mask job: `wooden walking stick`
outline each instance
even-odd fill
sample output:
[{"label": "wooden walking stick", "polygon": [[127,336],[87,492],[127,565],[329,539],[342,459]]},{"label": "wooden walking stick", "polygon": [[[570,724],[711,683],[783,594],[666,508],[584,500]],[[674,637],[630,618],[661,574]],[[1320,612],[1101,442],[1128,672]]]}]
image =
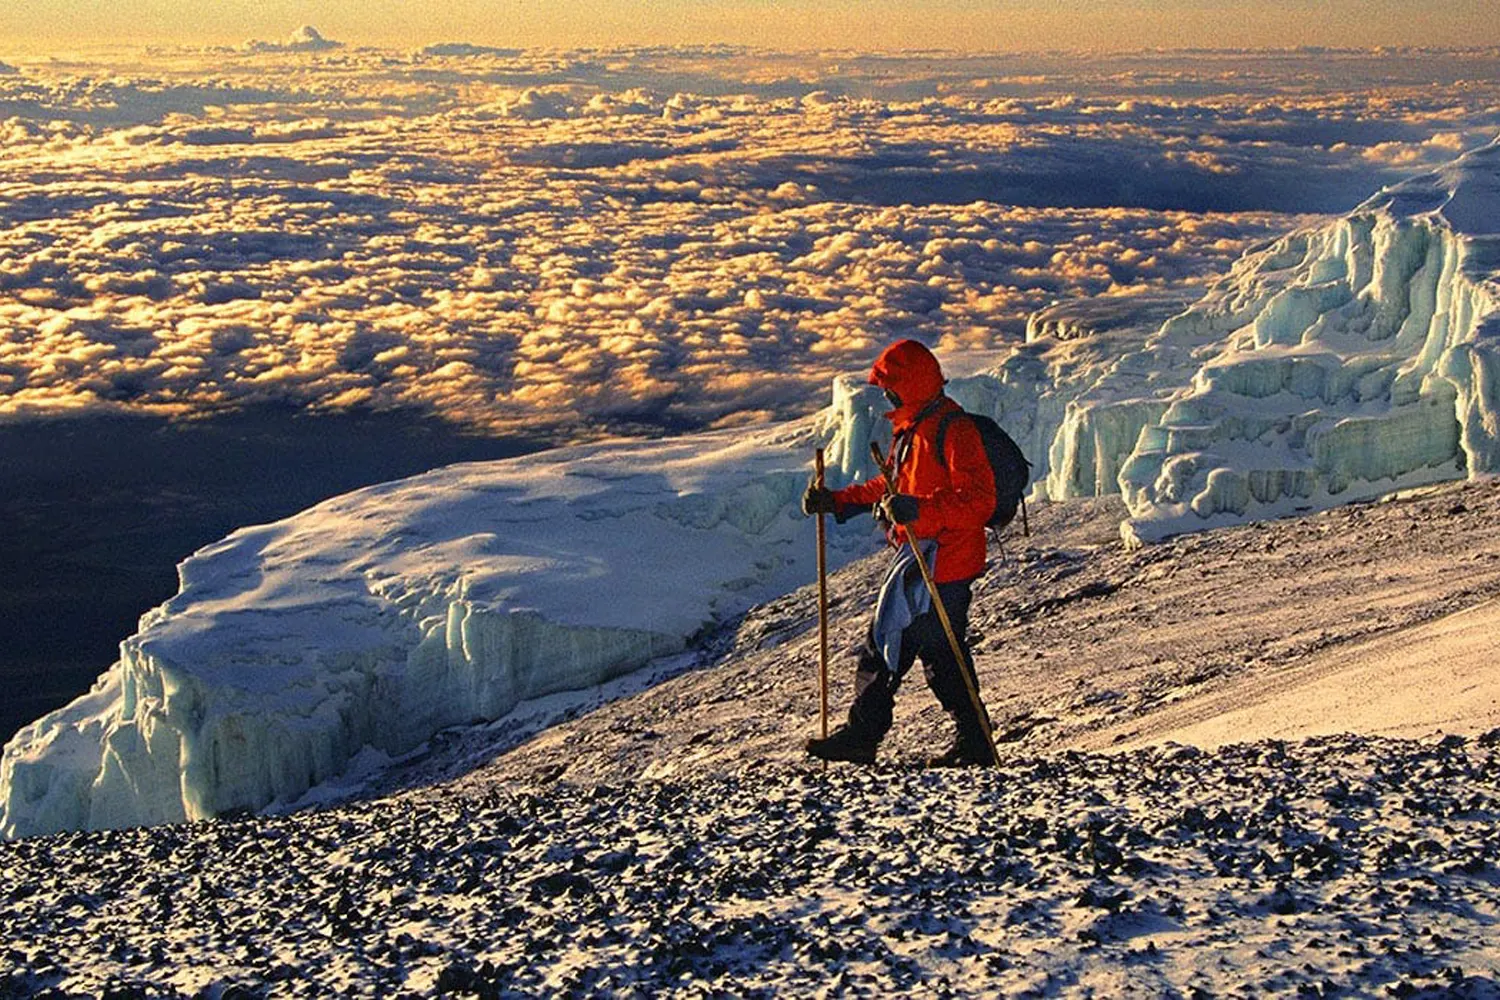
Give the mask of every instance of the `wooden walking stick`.
[{"label": "wooden walking stick", "polygon": [[[978,717],[979,722],[992,756],[992,762],[998,763],[999,757],[990,721],[980,698],[974,678],[970,676],[971,666],[964,655],[961,644],[954,630],[931,571],[910,532],[905,532],[907,540],[931,598],[935,610],[954,654],[957,666]],[[887,496],[896,493],[893,462],[888,465],[877,442],[871,441],[870,448],[873,458],[886,477]]]},{"label": "wooden walking stick", "polygon": [[[816,518],[818,594],[820,667],[820,700],[821,738],[825,740],[829,737],[828,720],[829,710],[829,632],[826,555],[826,515],[820,512]],[[815,485],[822,490],[825,484],[825,457],[823,448],[818,448],[815,453]]]}]

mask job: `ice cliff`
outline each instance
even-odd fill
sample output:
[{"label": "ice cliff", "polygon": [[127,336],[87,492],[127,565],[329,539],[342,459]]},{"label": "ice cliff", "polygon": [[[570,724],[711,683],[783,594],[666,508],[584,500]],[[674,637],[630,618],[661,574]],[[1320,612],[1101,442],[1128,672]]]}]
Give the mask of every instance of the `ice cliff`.
[{"label": "ice cliff", "polygon": [[[1223,284],[1186,313],[1166,322],[1139,357],[1121,359],[1121,369],[1169,370],[1189,357],[1195,369],[1186,387],[1157,396],[1092,408],[1095,427],[1108,414],[1124,435],[1137,434],[1115,476],[1131,515],[1126,534],[1147,541],[1216,523],[1344,502],[1425,481],[1500,471],[1496,334],[1500,334],[1497,242],[1500,238],[1500,145],[1490,145],[1442,170],[1382,192],[1334,224],[1289,235],[1242,261]],[[1068,448],[1090,437],[1082,429],[1057,441],[1051,454],[1061,460],[1047,482],[1066,494],[1071,470]]]},{"label": "ice cliff", "polygon": [[1340,220],[1292,233],[1245,257],[1197,303],[1136,342],[1118,332],[1080,340],[1077,322],[1033,321],[1026,346],[985,379],[1002,410],[1031,414],[1030,453],[1043,458],[1037,494],[1056,499],[1120,492],[1130,515],[1121,528],[1127,542],[1147,542],[1216,525],[1325,507],[1427,482],[1500,471],[1500,149],[1500,142],[1472,151],[1444,168],[1380,192]]},{"label": "ice cliff", "polygon": [[[879,394],[845,380],[835,408],[791,427],[565,449],[508,461],[461,465],[337,497],[281,522],[239,530],[180,564],[180,593],[148,614],[90,693],[17,733],[0,758],[0,832],[9,837],[55,831],[189,820],[289,801],[343,770],[361,752],[399,756],[445,727],[500,717],[523,700],[554,691],[585,688],[684,648],[695,633],[814,578],[812,523],[796,510],[815,445],[844,425],[865,435],[858,448],[838,447],[829,477],[840,482],[864,472],[864,446],[885,406]],[[878,544],[870,531],[831,532],[831,562],[840,564]]]},{"label": "ice cliff", "polygon": [[[814,445],[826,441],[835,482],[866,475],[868,440],[885,432],[882,397],[856,377],[841,377],[824,412],[789,427],[574,448],[510,461],[458,466],[336,498],[279,523],[244,529],[182,563],[180,594],[148,614],[90,693],[18,733],[0,757],[0,835],[200,818],[294,800],[365,753],[401,755],[444,727],[501,716],[527,697],[589,686],[683,648],[697,632],[812,579],[812,525],[795,511]],[[1500,144],[1372,197],[1347,217],[1291,234],[1244,258],[1195,305],[1154,328],[1130,327],[1110,302],[1107,322],[1042,317],[1003,363],[948,385],[961,404],[996,417],[1034,461],[1038,500],[1122,492],[1130,516],[1121,527],[1128,542],[1344,502],[1423,482],[1499,471]],[[833,532],[835,565],[874,547],[870,532]]]}]

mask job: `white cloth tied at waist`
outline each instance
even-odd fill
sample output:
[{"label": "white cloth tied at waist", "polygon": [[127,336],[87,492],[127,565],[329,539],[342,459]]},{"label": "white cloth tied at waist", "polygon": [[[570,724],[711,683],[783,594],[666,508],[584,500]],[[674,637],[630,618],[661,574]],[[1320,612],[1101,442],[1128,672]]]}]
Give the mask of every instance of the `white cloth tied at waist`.
[{"label": "white cloth tied at waist", "polygon": [[[874,643],[884,658],[888,670],[894,674],[899,672],[902,635],[908,624],[931,609],[931,597],[916,562],[912,545],[906,544],[897,549],[881,585],[872,627]],[[918,540],[924,558],[930,569],[934,566],[937,549],[936,540]]]}]

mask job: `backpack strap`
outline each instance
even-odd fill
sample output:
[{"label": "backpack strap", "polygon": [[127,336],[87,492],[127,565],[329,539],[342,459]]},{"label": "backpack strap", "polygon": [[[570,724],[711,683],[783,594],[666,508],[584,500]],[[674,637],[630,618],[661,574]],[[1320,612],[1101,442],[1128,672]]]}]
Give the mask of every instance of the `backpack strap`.
[{"label": "backpack strap", "polygon": [[[910,449],[913,440],[920,425],[934,413],[946,397],[940,394],[917,414],[904,432],[893,440],[891,454],[893,470],[901,467]],[[939,457],[942,462],[941,449],[942,435],[948,419],[958,413],[946,414],[939,429]],[[942,463],[946,469],[946,462]]]},{"label": "backpack strap", "polygon": [[945,414],[941,419],[937,429],[935,443],[938,461],[946,470],[947,466],[945,442],[948,429],[953,420],[960,417],[968,416],[967,412],[960,409]]}]

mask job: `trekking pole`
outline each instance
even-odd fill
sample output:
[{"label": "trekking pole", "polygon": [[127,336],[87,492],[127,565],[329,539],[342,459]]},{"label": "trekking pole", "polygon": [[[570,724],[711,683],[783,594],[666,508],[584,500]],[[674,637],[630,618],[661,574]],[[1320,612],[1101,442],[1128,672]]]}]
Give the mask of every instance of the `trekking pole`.
[{"label": "trekking pole", "polygon": [[[818,594],[820,670],[820,702],[821,738],[827,740],[829,736],[828,724],[829,706],[829,629],[826,556],[826,515],[820,512],[816,518]],[[823,489],[825,481],[825,457],[823,448],[818,448],[815,453],[815,482],[818,489]]]},{"label": "trekking pole", "polygon": [[[932,574],[915,540],[908,530],[906,537],[944,631],[952,649],[959,672],[963,679],[994,762],[998,763],[999,756],[990,721],[978,693],[976,682],[969,672],[972,667],[963,653],[962,646],[954,630]],[[895,493],[894,469],[887,465],[877,442],[872,441],[869,446],[877,466],[885,473],[888,496]]]}]

